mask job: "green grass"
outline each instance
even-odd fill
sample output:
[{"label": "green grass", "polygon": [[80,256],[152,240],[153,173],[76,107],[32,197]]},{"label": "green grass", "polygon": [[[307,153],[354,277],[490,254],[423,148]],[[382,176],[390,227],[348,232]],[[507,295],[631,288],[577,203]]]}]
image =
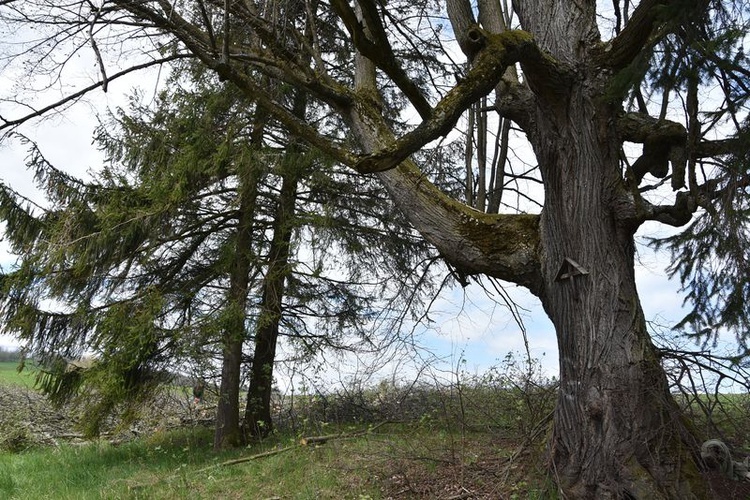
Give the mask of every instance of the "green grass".
[{"label": "green grass", "polygon": [[[351,438],[331,439],[321,445],[300,446],[293,436],[278,436],[248,448],[215,454],[211,449],[211,430],[203,429],[170,431],[117,446],[103,443],[32,450],[14,454],[0,454],[0,498],[7,499],[189,499],[251,499],[278,498],[298,500],[317,499],[335,499],[376,500],[412,491],[414,498],[431,498],[436,496],[424,490],[431,489],[438,496],[447,496],[441,492],[458,491],[461,485],[493,491],[504,497],[520,483],[513,474],[503,485],[498,479],[498,465],[516,446],[495,442],[483,433],[467,435],[407,424],[389,424],[372,433]],[[278,452],[231,465],[221,465],[228,460],[251,457],[269,451]],[[524,483],[523,492],[531,494],[536,486]]]},{"label": "green grass", "polygon": [[10,384],[19,385],[30,388],[34,387],[35,377],[34,372],[28,364],[20,374],[18,371],[19,362],[11,361],[0,362],[0,384]]},{"label": "green grass", "polygon": [[695,395],[687,399],[681,395],[676,395],[676,400],[684,409],[685,414],[691,419],[696,429],[700,434],[702,438],[709,439],[718,438],[732,443],[735,447],[740,449],[744,452],[750,452],[750,421],[748,417],[750,413],[750,395],[741,393],[729,393],[712,395],[706,394]]},{"label": "green grass", "polygon": [[[366,425],[319,424],[324,412],[316,398],[294,399],[298,417],[290,431],[244,449],[215,454],[211,448],[211,429],[186,429],[163,432],[116,446],[103,441],[82,446],[64,445],[46,448],[36,445],[19,452],[0,452],[0,499],[213,499],[321,499],[440,498],[472,491],[485,498],[548,498],[549,486],[544,472],[539,467],[543,445],[535,445],[520,455],[517,451],[530,435],[528,427],[548,411],[547,390],[538,402],[532,393],[524,396],[498,387],[487,391],[471,386],[461,386],[462,404],[457,405],[457,393],[417,389],[406,399],[381,388],[377,395],[394,404],[401,424],[388,423],[367,434],[330,439],[323,445],[300,446],[298,437],[361,430]],[[340,422],[359,422],[358,401],[340,400],[326,410]],[[33,386],[33,375],[16,373],[14,363],[0,363],[0,382]],[[233,465],[221,465],[229,459],[255,457]],[[182,395],[189,388],[172,387]]]},{"label": "green grass", "polygon": [[277,497],[293,499],[334,498],[377,498],[377,491],[371,486],[361,486],[352,490],[346,479],[329,465],[338,457],[330,448],[299,447],[273,455],[244,463],[226,466],[216,466],[222,462],[240,456],[248,456],[268,451],[287,444],[275,439],[243,450],[216,454],[210,450],[211,434],[206,430],[184,430],[157,435],[153,437],[116,446],[102,443],[76,447],[68,446],[52,449],[39,449],[17,454],[0,454],[0,499],[47,499],[132,498],[165,499],[268,498]]}]

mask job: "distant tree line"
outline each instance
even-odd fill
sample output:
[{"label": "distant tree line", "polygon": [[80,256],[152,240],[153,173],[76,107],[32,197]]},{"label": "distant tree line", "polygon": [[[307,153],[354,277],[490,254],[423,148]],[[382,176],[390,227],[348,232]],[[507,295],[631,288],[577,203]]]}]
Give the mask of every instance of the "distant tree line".
[{"label": "distant tree line", "polygon": [[9,347],[0,347],[0,362],[21,361],[22,357],[22,353],[21,353],[20,349],[12,347],[8,348]]}]

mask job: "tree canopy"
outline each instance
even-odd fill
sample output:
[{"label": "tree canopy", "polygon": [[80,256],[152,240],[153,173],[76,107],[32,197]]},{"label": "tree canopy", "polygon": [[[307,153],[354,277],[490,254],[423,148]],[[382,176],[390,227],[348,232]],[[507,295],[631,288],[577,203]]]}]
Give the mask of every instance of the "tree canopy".
[{"label": "tree canopy", "polygon": [[[5,322],[46,367],[42,387],[57,402],[70,397],[81,384],[103,396],[89,408],[91,431],[122,400],[136,406],[169,371],[193,369],[199,376],[216,377],[213,362],[223,354],[220,331],[226,330],[229,316],[239,307],[239,323],[230,329],[251,360],[260,361],[250,344],[269,321],[263,284],[276,274],[287,284],[280,295],[275,329],[305,358],[323,349],[355,349],[357,345],[373,346],[395,335],[404,310],[419,303],[431,280],[424,275],[431,260],[424,245],[407,229],[377,185],[337,169],[314,151],[294,148],[282,132],[260,126],[251,105],[230,88],[216,91],[210,73],[176,72],[168,89],[153,106],[145,106],[135,94],[130,107],[109,118],[99,129],[97,141],[109,160],[88,184],[66,175],[48,163],[33,143],[29,162],[51,206],[36,210],[6,185],[2,192],[8,239],[21,256],[18,269],[4,274]],[[295,177],[294,217],[281,220],[277,208],[290,172]],[[290,247],[281,267],[274,271],[274,245],[282,226]],[[93,369],[71,371],[65,361],[87,354],[97,356]],[[237,278],[246,283],[236,301],[232,298]],[[239,391],[239,364],[234,384]],[[238,262],[245,262],[236,278]]]},{"label": "tree canopy", "polygon": [[[12,117],[1,111],[4,130],[64,106],[133,69],[191,58],[243,95],[288,134],[338,164],[377,179],[413,227],[436,248],[461,282],[482,274],[523,286],[537,296],[555,326],[560,354],[560,391],[549,452],[557,483],[566,496],[581,498],[683,498],[708,494],[697,478],[696,435],[679,417],[647,328],[634,278],[635,233],[649,220],[684,229],[656,244],[673,251],[672,273],[683,281],[692,310],[681,324],[705,340],[728,328],[745,344],[750,288],[740,274],[746,267],[748,60],[744,50],[748,11],[746,3],[715,0],[643,0],[637,3],[541,0],[505,3],[496,0],[431,2],[317,1],[174,2],[113,0],[100,3],[7,2],[0,12],[8,25],[34,31],[5,59],[10,67],[21,61],[37,79],[29,84],[57,85],[66,79],[60,69],[72,55],[89,51],[100,75],[97,83],[65,92],[63,99]],[[471,142],[441,163],[425,149],[435,141],[450,140],[457,124],[469,123]],[[528,170],[512,158],[506,138],[522,134],[533,154]],[[506,207],[498,186],[535,200],[537,205]],[[295,88],[314,112],[301,115],[282,88]],[[129,54],[126,70],[112,54]],[[12,99],[29,104],[21,87]]]}]

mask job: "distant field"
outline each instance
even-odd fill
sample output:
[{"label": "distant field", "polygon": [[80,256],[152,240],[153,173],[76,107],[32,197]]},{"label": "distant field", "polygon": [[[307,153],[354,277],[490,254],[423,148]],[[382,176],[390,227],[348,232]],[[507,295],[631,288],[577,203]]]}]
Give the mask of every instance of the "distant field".
[{"label": "distant field", "polygon": [[22,385],[31,388],[34,384],[34,374],[27,365],[23,372],[18,373],[18,363],[14,361],[4,361],[0,363],[0,384],[9,384]]}]

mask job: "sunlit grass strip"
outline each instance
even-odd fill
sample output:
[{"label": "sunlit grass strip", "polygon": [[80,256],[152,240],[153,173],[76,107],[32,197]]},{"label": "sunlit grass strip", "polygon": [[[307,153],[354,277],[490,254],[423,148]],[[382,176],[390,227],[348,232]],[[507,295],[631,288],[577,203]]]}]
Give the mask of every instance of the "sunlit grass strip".
[{"label": "sunlit grass strip", "polygon": [[[13,454],[0,454],[0,499],[48,499],[129,498],[170,499],[177,498],[235,498],[238,492],[246,492],[245,498],[338,498],[342,491],[349,491],[347,480],[327,465],[334,458],[326,448],[302,447],[255,461],[229,466],[208,467],[241,456],[269,451],[293,441],[292,437],[275,439],[244,449],[218,454],[211,452],[210,430],[200,430],[172,432],[118,446],[102,443],[77,447],[71,446]],[[368,486],[361,490],[363,498],[378,498],[376,487]]]},{"label": "sunlit grass strip", "polygon": [[33,388],[35,381],[35,375],[32,369],[28,365],[22,372],[18,373],[18,362],[12,361],[4,361],[0,363],[0,384],[18,385],[29,388]]}]

